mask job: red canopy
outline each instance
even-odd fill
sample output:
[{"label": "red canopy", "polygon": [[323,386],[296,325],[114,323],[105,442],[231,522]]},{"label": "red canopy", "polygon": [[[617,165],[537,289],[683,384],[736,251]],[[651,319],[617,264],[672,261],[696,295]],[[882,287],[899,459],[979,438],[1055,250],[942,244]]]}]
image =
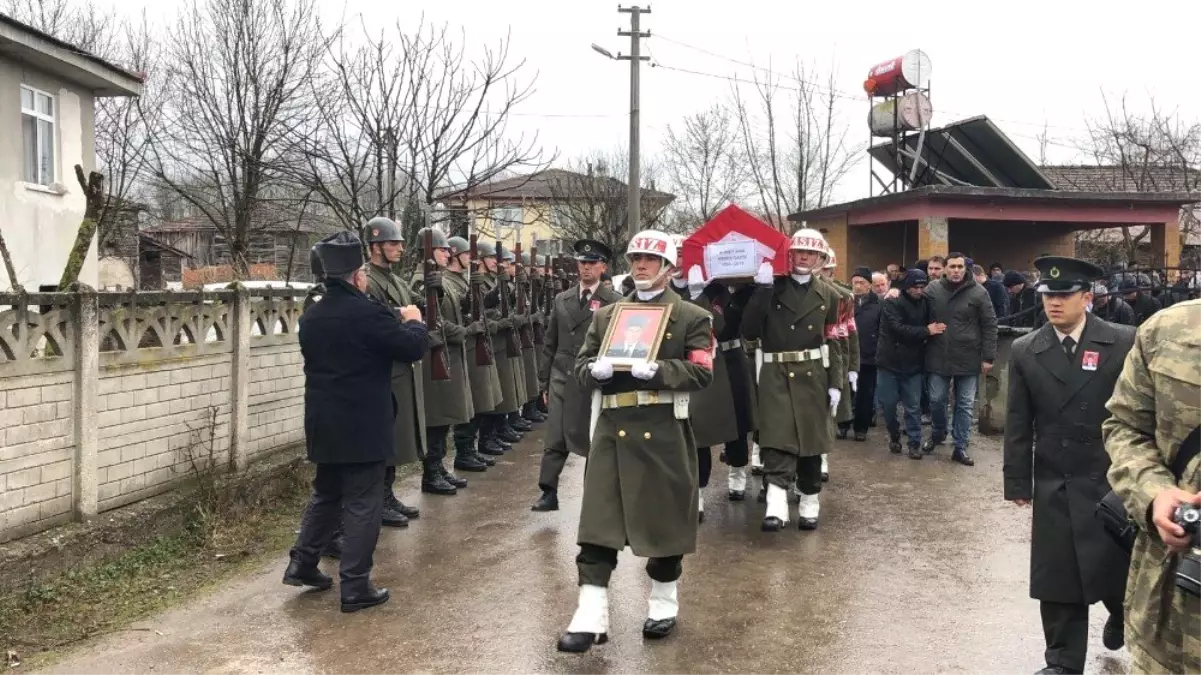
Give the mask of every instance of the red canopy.
[{"label": "red canopy", "polygon": [[705,273],[705,278],[711,278],[705,262],[705,246],[712,243],[754,240],[758,244],[756,255],[756,267],[765,260],[772,262],[776,276],[788,273],[788,251],[790,244],[789,237],[735,205],[730,205],[684,240],[682,253],[681,268],[686,276],[693,265],[699,265]]}]

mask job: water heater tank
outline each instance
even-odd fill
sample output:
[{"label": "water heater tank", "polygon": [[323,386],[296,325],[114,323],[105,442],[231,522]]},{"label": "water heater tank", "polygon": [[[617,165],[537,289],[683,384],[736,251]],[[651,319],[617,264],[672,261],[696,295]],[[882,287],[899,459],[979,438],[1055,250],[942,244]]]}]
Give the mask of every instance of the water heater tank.
[{"label": "water heater tank", "polygon": [[873,136],[892,137],[896,132],[917,130],[929,124],[932,116],[932,106],[927,96],[920,92],[912,91],[896,99],[890,99],[872,107],[869,116],[869,127]]},{"label": "water heater tank", "polygon": [[868,77],[864,84],[865,89],[871,96],[885,96],[901,92],[909,89],[926,87],[930,78],[931,64],[930,59],[920,50],[911,50],[903,55],[877,65],[870,69]]}]

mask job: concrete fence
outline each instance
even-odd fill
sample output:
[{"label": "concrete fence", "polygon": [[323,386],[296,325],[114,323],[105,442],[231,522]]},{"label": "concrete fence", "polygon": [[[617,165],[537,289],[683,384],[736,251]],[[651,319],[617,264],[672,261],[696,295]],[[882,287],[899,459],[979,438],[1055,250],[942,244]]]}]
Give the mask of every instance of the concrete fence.
[{"label": "concrete fence", "polygon": [[0,543],[74,520],[85,520],[103,512],[171,489],[200,465],[214,462],[217,470],[240,471],[260,457],[295,446],[303,440],[303,372],[296,332],[303,301],[294,290],[229,290],[201,293],[98,293],[86,289],[77,293],[0,295]]}]

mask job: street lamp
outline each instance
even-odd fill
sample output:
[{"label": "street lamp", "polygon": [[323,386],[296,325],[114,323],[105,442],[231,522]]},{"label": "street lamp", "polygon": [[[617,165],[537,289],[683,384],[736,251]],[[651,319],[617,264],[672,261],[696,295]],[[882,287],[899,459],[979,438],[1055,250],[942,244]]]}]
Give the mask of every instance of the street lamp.
[{"label": "street lamp", "polygon": [[616,60],[617,58],[613,53],[601,46],[595,43],[592,43],[591,48],[598,53],[612,60]]}]

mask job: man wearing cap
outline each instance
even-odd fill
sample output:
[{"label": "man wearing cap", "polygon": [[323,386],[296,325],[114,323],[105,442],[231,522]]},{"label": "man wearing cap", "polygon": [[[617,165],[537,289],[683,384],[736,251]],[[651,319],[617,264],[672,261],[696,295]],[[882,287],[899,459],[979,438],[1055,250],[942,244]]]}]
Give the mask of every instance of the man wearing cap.
[{"label": "man wearing cap", "polygon": [[540,360],[539,387],[545,396],[549,414],[538,484],[542,494],[530,510],[537,511],[553,511],[559,508],[557,493],[560,477],[570,452],[587,458],[589,447],[590,390],[581,386],[575,375],[575,361],[596,311],[620,300],[621,296],[600,283],[612,251],[604,244],[594,240],[582,239],[573,244],[579,280],[577,284],[555,296],[548,313],[547,330]]},{"label": "man wearing cap", "polygon": [[[713,341],[711,316],[667,289],[668,279],[677,262],[677,252],[667,234],[647,229],[632,237],[626,254],[636,286],[635,294],[595,312],[574,367],[579,386],[593,392],[591,441],[578,529],[579,554],[576,559],[580,586],[577,610],[558,645],[560,651],[581,652],[608,640],[609,608],[607,588],[620,551],[629,545],[635,556],[649,558],[645,568],[652,581],[643,635],[647,640],[667,637],[675,627],[679,608],[678,588],[683,556],[695,551],[697,528],[697,454],[688,416],[689,393],[703,389],[712,381]],[[616,308],[632,305],[662,305],[669,312],[656,359],[633,364],[628,370],[619,370],[600,350]]]},{"label": "man wearing cap", "polygon": [[910,269],[902,281],[902,290],[900,296],[885,299],[882,304],[880,331],[876,356],[878,396],[889,437],[889,450],[894,454],[902,453],[901,438],[902,429],[896,414],[898,402],[904,407],[904,431],[908,438],[909,459],[921,460],[921,415],[920,408],[924,353],[929,337],[945,331],[946,325],[934,322],[929,302],[924,296],[928,281],[925,273],[918,269]]},{"label": "man wearing cap", "polygon": [[1015,270],[1010,270],[1004,273],[1002,282],[1008,295],[1007,314],[1010,318],[1007,325],[1018,327],[1032,327],[1038,314],[1039,300],[1033,286],[1027,283],[1026,277],[1021,273]]},{"label": "man wearing cap", "polygon": [[875,413],[875,400],[877,380],[876,372],[876,357],[880,328],[881,302],[871,288],[872,272],[868,267],[855,268],[851,278],[854,307],[854,324],[859,346],[859,372],[853,404],[853,424],[855,441],[862,442],[866,440],[868,428]]},{"label": "man wearing cap", "polygon": [[1136,325],[1132,308],[1116,293],[1111,294],[1107,285],[1104,280],[1099,280],[1094,283],[1092,312],[1109,323],[1132,326]]},{"label": "man wearing cap", "polygon": [[805,530],[816,529],[819,520],[821,481],[821,456],[833,447],[831,418],[836,416],[847,371],[838,343],[840,336],[840,295],[830,284],[817,277],[829,249],[820,231],[805,227],[793,234],[789,253],[790,275],[775,279],[770,262],[762,264],[755,277],[756,288],[743,315],[743,337],[760,340],[762,355],[758,375],[759,413],[766,423],[758,430],[763,469],[767,484],[767,511],[761,528],[765,531],[779,531],[790,521],[787,491],[795,483],[800,493],[799,527]]},{"label": "man wearing cap", "polygon": [[1134,328],[1110,324],[1086,311],[1093,281],[1104,275],[1100,267],[1081,260],[1055,256],[1036,259],[1042,280],[1038,287],[1048,324],[1013,342],[1009,366],[1009,384],[1004,446],[1004,498],[1022,507],[1033,505],[1030,596],[1039,600],[1046,647],[1044,673],[1083,673],[1087,648],[1089,605],[1101,601],[1110,613],[1102,635],[1106,648],[1119,649],[1123,645],[1122,608],[1129,557],[1106,531],[1094,513],[1096,506],[1111,488],[1105,477],[1111,463],[1102,440],[1101,428],[1110,413],[1105,409],[1135,338]]},{"label": "man wearing cap", "polygon": [[[472,400],[466,369],[465,345],[467,334],[458,298],[445,290],[442,271],[449,262],[451,251],[447,236],[437,228],[426,227],[418,231],[418,245],[423,248],[426,235],[431,238],[434,270],[426,274],[423,266],[414,271],[410,283],[413,293],[425,313],[437,311],[439,319],[438,332],[431,335],[431,346],[442,345],[449,378],[441,380],[433,379],[433,357],[424,359],[422,385],[425,400],[426,452],[423,461],[422,493],[454,496],[459,488],[467,488],[467,481],[452,474],[445,466],[448,437],[451,426],[465,423],[473,417]],[[433,289],[437,302],[437,308],[425,306],[429,288]]]},{"label": "man wearing cap", "polygon": [[308,460],[317,464],[312,492],[282,583],[328,590],[333,580],[318,570],[318,557],[341,526],[344,536],[339,566],[341,610],[348,613],[387,602],[388,590],[373,587],[369,578],[384,507],[386,466],[395,453],[393,434],[394,402],[390,379],[392,363],[417,363],[428,350],[428,336],[419,310],[411,304],[398,307],[399,315],[363,294],[368,284],[360,239],[347,231],[324,238],[316,247],[324,272],[326,292],[323,298],[303,313],[299,321],[299,342],[304,360],[305,384],[304,422]]},{"label": "man wearing cap", "polygon": [[1119,289],[1123,294],[1125,301],[1132,307],[1136,326],[1142,325],[1148,318],[1161,309],[1160,303],[1145,290],[1140,290],[1139,281],[1128,274],[1120,280]]},{"label": "man wearing cap", "polygon": [[[417,508],[404,505],[395,495],[394,489],[397,466],[414,462],[424,458],[426,444],[425,409],[419,363],[395,363],[392,369],[392,387],[397,409],[393,435],[396,445],[396,451],[386,473],[385,507],[382,516],[384,525],[392,527],[408,527],[408,521],[419,516],[421,512]],[[404,251],[404,239],[398,225],[389,218],[377,217],[368,221],[364,228],[370,256],[367,294],[386,306],[396,308],[414,304],[410,289],[392,270],[401,259]]]},{"label": "man wearing cap", "polygon": [[467,321],[465,350],[467,378],[470,389],[472,417],[469,421],[455,425],[452,433],[455,446],[454,468],[459,471],[482,472],[495,464],[495,460],[481,453],[477,444],[480,419],[494,409],[501,397],[500,383],[495,364],[491,358],[479,358],[481,336],[490,355],[491,346],[482,306],[477,308],[478,316],[471,316],[471,273],[470,244],[466,239],[456,236],[448,239],[451,255],[443,275],[445,290],[455,298],[462,316]]}]

